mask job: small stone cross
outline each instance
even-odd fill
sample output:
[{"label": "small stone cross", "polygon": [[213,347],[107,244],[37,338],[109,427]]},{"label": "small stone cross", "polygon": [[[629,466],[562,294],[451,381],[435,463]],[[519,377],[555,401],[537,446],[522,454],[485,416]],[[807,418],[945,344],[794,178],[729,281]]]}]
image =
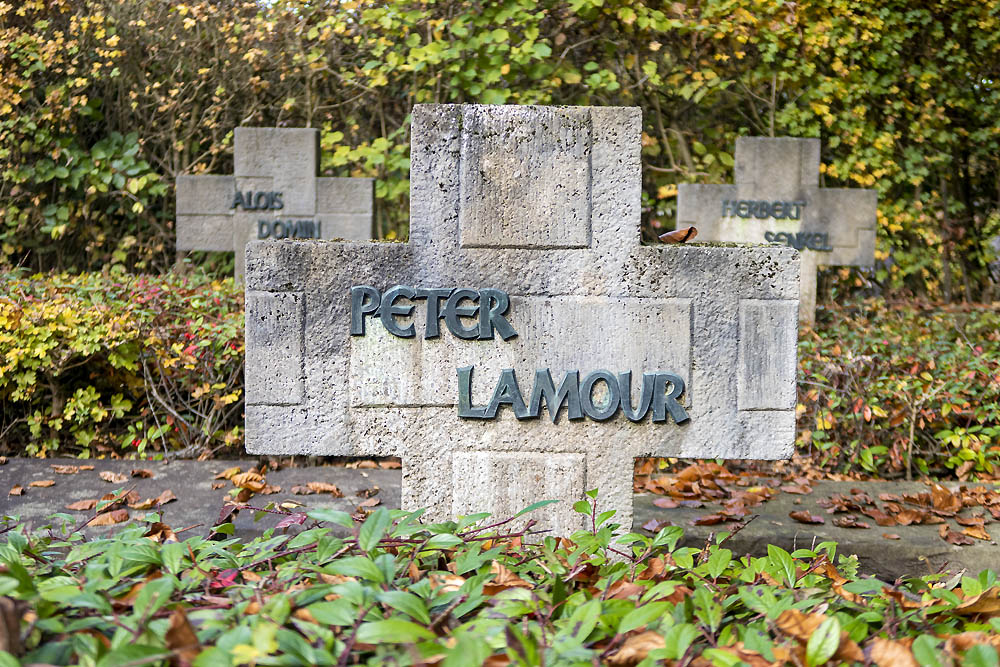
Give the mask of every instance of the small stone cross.
[{"label": "small stone cross", "polygon": [[206,250],[235,252],[235,274],[240,280],[245,272],[245,246],[250,239],[317,238],[370,239],[372,234],[373,180],[368,178],[345,178],[319,177],[319,130],[308,128],[271,128],[237,127],[234,133],[234,172],[233,176],[213,175],[179,175],[176,186],[177,251]]},{"label": "small stone cross", "polygon": [[617,509],[616,521],[631,528],[634,458],[648,455],[772,459],[790,456],[794,442],[798,279],[797,253],[786,247],[641,246],[641,112],[638,108],[418,105],[413,110],[411,154],[411,218],[409,243],[251,243],[247,249],[246,364],[246,445],[249,453],[402,457],[403,509],[427,508],[428,521],[484,511],[503,518],[539,500],[562,499],[542,512],[542,525],[565,535],[585,525],[571,504],[596,487],[601,510]]},{"label": "small stone cross", "polygon": [[820,140],[811,138],[738,137],[736,142],[734,185],[682,184],[678,188],[677,209],[677,228],[694,225],[698,231],[697,240],[709,242],[778,243],[798,248],[802,254],[800,319],[811,324],[815,319],[816,273],[819,266],[873,266],[876,228],[877,192],[873,189],[819,188]]}]

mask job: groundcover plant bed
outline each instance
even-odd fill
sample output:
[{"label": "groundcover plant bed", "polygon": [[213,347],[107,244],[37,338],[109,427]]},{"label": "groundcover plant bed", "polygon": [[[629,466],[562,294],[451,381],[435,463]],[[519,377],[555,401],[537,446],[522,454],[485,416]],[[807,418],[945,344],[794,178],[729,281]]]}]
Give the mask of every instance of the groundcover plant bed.
[{"label": "groundcover plant bed", "polygon": [[180,538],[154,515],[128,525],[110,538],[87,538],[85,526],[116,510],[124,493],[103,501],[91,521],[76,524],[66,515],[54,515],[52,525],[29,531],[9,516],[0,525],[6,541],[0,548],[0,642],[0,664],[163,665],[286,665],[309,664],[505,665],[800,664],[996,664],[1000,633],[1000,586],[993,571],[947,579],[940,575],[886,583],[859,575],[855,560],[836,555],[836,545],[828,543],[790,554],[772,545],[765,558],[738,557],[726,548],[726,532],[701,549],[676,547],[682,529],[668,526],[652,537],[631,533],[615,537],[614,511],[598,511],[595,491],[574,506],[587,528],[563,539],[535,531],[530,507],[512,519],[494,520],[483,514],[432,525],[420,524],[421,513],[379,509],[364,517],[323,509],[242,506],[240,510],[279,515],[278,525],[250,543],[232,539],[233,524],[221,523],[207,536]]}]

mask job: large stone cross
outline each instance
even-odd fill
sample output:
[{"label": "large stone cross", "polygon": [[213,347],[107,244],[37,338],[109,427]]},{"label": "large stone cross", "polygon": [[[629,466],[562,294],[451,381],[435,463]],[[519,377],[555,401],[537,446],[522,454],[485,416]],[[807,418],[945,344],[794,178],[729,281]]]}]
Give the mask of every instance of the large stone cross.
[{"label": "large stone cross", "polygon": [[245,246],[250,239],[317,238],[370,239],[372,235],[373,180],[368,178],[345,178],[319,177],[319,130],[307,128],[271,128],[237,127],[234,133],[234,175],[179,175],[176,185],[177,250],[235,251],[236,277],[241,278],[245,271]]},{"label": "large stone cross", "polygon": [[250,453],[403,457],[403,508],[427,508],[430,520],[483,511],[506,516],[544,498],[567,501],[547,508],[543,524],[565,534],[584,525],[569,505],[590,489],[599,488],[601,509],[618,509],[617,521],[631,528],[634,458],[648,455],[771,459],[789,457],[794,443],[798,278],[797,252],[785,247],[642,246],[640,242],[640,112],[639,108],[418,105],[413,110],[411,150],[411,218],[409,243],[253,242],[247,248],[246,363],[246,446]]},{"label": "large stone cross", "polygon": [[798,138],[739,137],[736,142],[734,185],[681,184],[678,188],[677,227],[696,226],[699,241],[722,241],[752,243],[779,243],[795,247],[801,251],[801,320],[810,323],[815,320],[816,274],[818,266],[874,266],[877,195],[875,190],[819,187],[820,139]]}]

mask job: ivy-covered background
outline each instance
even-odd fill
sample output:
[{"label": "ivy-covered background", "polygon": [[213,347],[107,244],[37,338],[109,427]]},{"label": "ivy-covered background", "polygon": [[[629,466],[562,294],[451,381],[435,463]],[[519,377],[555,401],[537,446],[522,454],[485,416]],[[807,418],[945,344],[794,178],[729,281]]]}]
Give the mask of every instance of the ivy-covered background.
[{"label": "ivy-covered background", "polygon": [[988,240],[1000,230],[1000,103],[995,76],[1000,69],[1000,5],[993,0],[970,2],[867,0],[644,2],[637,0],[506,0],[472,3],[455,0],[318,0],[151,2],[108,0],[25,0],[0,5],[0,260],[8,265],[75,271],[111,266],[145,273],[165,270],[174,262],[173,185],[178,173],[231,172],[232,128],[238,125],[317,126],[322,132],[324,174],[377,177],[377,232],[382,239],[407,236],[409,113],[414,103],[447,102],[632,105],[643,108],[644,235],[672,228],[677,182],[730,182],[735,136],[746,134],[821,137],[823,185],[879,189],[877,269],[826,271],[822,294],[827,300],[858,292],[949,301],[981,301],[996,293]]}]

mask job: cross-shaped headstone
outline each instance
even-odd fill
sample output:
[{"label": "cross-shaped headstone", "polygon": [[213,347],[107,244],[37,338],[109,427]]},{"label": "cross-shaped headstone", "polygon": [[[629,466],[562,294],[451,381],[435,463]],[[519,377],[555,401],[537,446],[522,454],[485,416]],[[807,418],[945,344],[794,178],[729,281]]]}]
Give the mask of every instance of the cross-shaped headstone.
[{"label": "cross-shaped headstone", "polygon": [[636,108],[418,105],[413,110],[411,150],[411,218],[409,243],[251,243],[247,248],[246,365],[246,446],[251,453],[402,457],[404,509],[426,508],[433,520],[482,510],[506,516],[544,498],[568,501],[545,509],[544,524],[564,533],[584,525],[570,507],[588,489],[599,488],[601,509],[616,508],[621,524],[631,527],[633,460],[641,455],[779,459],[791,455],[794,440],[798,278],[797,253],[788,247],[643,246],[640,242],[640,110]]},{"label": "cross-shaped headstone", "polygon": [[245,272],[245,245],[251,239],[316,238],[370,239],[372,235],[373,179],[319,177],[319,130],[308,128],[270,128],[236,127],[234,141],[234,176],[212,175],[179,175],[176,185],[177,250],[235,251],[236,277],[241,278]]},{"label": "cross-shaped headstone", "polygon": [[811,323],[815,319],[816,275],[818,266],[873,266],[876,228],[877,192],[873,189],[819,188],[820,139],[798,138],[739,137],[735,143],[735,185],[680,184],[678,189],[677,208],[677,227],[696,226],[699,241],[718,241],[786,244],[801,250],[801,297],[800,320]]}]

